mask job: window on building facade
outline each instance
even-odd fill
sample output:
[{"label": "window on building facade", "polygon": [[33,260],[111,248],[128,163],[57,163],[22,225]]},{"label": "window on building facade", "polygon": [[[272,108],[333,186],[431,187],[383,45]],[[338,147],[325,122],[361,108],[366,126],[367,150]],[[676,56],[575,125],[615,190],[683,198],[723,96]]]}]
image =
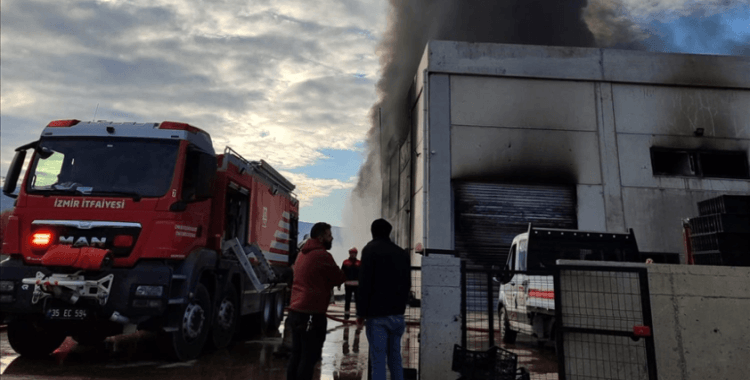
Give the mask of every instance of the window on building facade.
[{"label": "window on building facade", "polygon": [[654,175],[669,176],[681,176],[707,178],[750,179],[750,172],[748,168],[748,162],[747,151],[718,151],[684,150],[652,147],[651,152],[651,162]]}]

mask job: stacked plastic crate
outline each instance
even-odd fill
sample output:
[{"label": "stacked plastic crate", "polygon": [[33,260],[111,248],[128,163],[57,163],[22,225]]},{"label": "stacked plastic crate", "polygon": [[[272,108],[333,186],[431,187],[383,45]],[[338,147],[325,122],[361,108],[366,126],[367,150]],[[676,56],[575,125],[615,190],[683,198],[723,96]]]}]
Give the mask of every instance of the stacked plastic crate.
[{"label": "stacked plastic crate", "polygon": [[691,235],[691,240],[695,264],[702,265],[750,266],[750,196],[735,196],[725,195],[718,197],[698,202],[700,216],[690,219]]}]

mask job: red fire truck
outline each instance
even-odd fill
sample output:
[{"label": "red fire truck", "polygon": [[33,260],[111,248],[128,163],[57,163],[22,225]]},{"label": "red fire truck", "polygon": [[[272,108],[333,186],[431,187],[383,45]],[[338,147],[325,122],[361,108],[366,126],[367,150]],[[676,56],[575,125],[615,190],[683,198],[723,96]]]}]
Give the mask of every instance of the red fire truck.
[{"label": "red fire truck", "polygon": [[[177,361],[196,358],[205,347],[223,348],[242,332],[278,329],[285,305],[290,260],[297,252],[298,201],[292,192],[295,186],[264,161],[248,161],[227,146],[223,154],[216,156],[209,134],[189,124],[173,122],[151,123],[82,122],[78,120],[60,120],[49,123],[38,141],[17,148],[2,191],[18,199],[5,231],[2,252],[10,257],[0,264],[0,322],[8,322],[8,340],[14,350],[24,356],[47,356],[69,335],[81,344],[97,344],[110,336],[142,329],[157,332],[162,349]],[[18,193],[14,192],[28,151],[33,152]]]}]

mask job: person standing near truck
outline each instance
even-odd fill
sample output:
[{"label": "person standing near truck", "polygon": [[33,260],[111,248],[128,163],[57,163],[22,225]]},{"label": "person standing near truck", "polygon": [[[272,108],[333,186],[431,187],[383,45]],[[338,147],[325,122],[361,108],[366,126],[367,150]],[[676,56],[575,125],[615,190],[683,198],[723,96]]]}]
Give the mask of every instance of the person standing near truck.
[{"label": "person standing near truck", "polygon": [[[277,351],[273,355],[277,358],[288,358],[291,356],[292,344],[292,330],[288,314],[284,321],[284,327],[282,335],[282,342]],[[293,285],[293,280],[294,276],[293,268],[297,255],[309,238],[309,234],[305,234],[297,246],[297,249],[293,251],[289,258],[289,263],[291,271],[290,277],[287,281],[287,285],[290,290],[290,300],[291,298],[291,289]]]},{"label": "person standing near truck", "polygon": [[343,262],[341,268],[346,277],[345,286],[345,308],[344,319],[348,320],[350,316],[351,299],[354,298],[354,302],[357,303],[358,282],[359,276],[359,270],[361,263],[357,258],[358,251],[356,247],[352,247],[349,251],[349,258]]},{"label": "person standing near truck", "polygon": [[326,314],[329,303],[329,297],[334,287],[342,284],[345,280],[344,274],[335,262],[332,256],[328,251],[332,246],[333,239],[330,224],[320,222],[313,225],[310,234],[310,238],[303,246],[295,261],[294,268],[294,276],[288,316],[292,331],[292,349],[291,356],[287,369],[287,380],[312,380],[315,366],[322,353],[322,347],[325,340],[327,323]]},{"label": "person standing near truck", "polygon": [[357,302],[357,324],[366,324],[366,335],[368,339],[372,372],[370,380],[386,380],[385,368],[387,360],[392,380],[403,380],[400,341],[405,329],[404,315],[411,285],[410,267],[410,258],[407,252],[392,242],[389,237],[392,227],[385,219],[378,219],[373,222],[371,228],[373,239],[363,249],[359,280],[359,292]]}]

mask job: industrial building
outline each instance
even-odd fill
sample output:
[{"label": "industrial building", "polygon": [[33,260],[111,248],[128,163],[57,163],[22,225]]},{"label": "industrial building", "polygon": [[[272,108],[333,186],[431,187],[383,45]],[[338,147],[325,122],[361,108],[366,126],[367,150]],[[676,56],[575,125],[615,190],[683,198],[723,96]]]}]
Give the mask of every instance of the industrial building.
[{"label": "industrial building", "polygon": [[457,342],[459,306],[459,258],[444,254],[418,255],[415,250],[455,250],[471,263],[502,266],[513,236],[526,231],[529,221],[541,226],[596,231],[625,232],[633,228],[640,250],[666,261],[678,262],[683,249],[682,218],[698,215],[697,202],[725,194],[750,194],[748,159],[750,148],[750,57],[670,54],[602,49],[432,41],[426,47],[409,95],[410,124],[395,128],[407,132],[383,137],[383,216],[394,222],[396,243],[413,251],[413,265],[422,265],[421,378],[437,378],[448,369],[453,341]]}]

